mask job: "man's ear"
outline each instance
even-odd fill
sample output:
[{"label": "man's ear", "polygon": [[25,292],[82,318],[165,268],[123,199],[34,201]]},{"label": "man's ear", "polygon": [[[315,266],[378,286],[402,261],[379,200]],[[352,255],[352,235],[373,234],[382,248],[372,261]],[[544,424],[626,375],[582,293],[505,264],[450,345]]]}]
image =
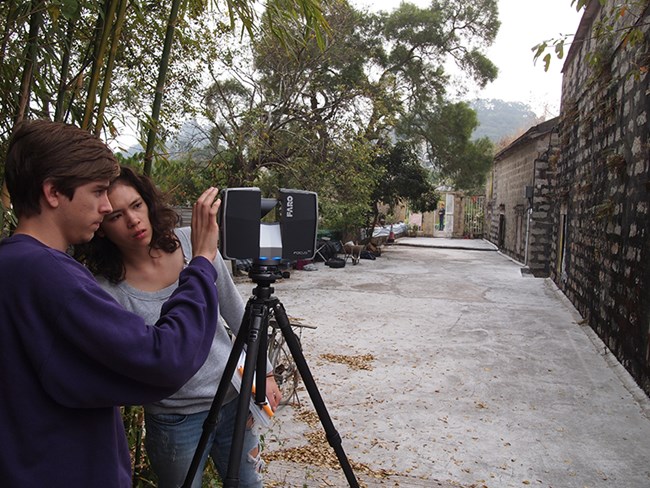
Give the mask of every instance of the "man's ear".
[{"label": "man's ear", "polygon": [[63,196],[56,188],[54,184],[50,180],[46,180],[42,186],[42,192],[45,202],[52,208],[56,208],[60,205],[59,199]]}]

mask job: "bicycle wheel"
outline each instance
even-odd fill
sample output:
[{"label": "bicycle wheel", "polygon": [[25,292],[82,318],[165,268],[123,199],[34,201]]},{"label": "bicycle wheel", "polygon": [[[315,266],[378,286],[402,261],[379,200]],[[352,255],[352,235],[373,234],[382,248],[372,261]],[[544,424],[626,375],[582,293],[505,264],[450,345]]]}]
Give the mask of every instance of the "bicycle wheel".
[{"label": "bicycle wheel", "polygon": [[299,373],[290,351],[281,333],[275,329],[269,338],[267,357],[273,368],[275,380],[282,394],[282,398],[281,405],[285,405],[290,403],[295,395],[299,379]]}]

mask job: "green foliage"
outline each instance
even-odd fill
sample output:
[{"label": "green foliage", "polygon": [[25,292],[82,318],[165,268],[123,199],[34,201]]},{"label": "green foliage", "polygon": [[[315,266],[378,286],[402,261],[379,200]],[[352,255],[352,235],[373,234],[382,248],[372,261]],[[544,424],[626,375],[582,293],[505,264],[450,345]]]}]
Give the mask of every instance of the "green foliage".
[{"label": "green foliage", "polygon": [[[332,209],[331,220],[348,227],[362,219],[377,177],[369,168],[377,147],[398,132],[403,139],[435,147],[438,164],[446,156],[440,147],[463,147],[467,132],[452,133],[465,127],[463,112],[450,113],[444,98],[447,79],[443,65],[451,58],[482,86],[496,76],[496,69],[476,46],[492,43],[498,29],[496,0],[434,2],[426,9],[403,3],[395,12],[374,15],[357,12],[345,2],[328,3],[323,10],[315,0],[277,0],[269,4],[260,24],[255,22],[256,14],[247,1],[229,2],[227,17],[202,0],[179,2],[178,20],[170,24],[169,4],[133,0],[125,10],[121,1],[100,3],[90,0],[45,1],[35,2],[8,1],[0,5],[6,41],[2,46],[2,113],[23,116],[50,116],[53,106],[59,118],[117,135],[123,122],[137,113],[141,134],[156,134],[155,146],[148,145],[144,168],[180,203],[188,203],[204,184],[249,185],[262,180],[293,181],[297,187],[311,187],[323,195],[323,207]],[[213,123],[206,146],[170,156],[161,142],[182,118],[194,116],[200,97],[205,101],[202,114]],[[234,32],[236,24],[255,36],[250,53],[234,48],[242,39]],[[20,76],[32,69],[32,83],[17,99],[8,86],[20,86]],[[205,96],[200,87],[203,80],[199,66],[210,66],[215,82]],[[335,190],[329,179],[342,176],[342,168],[355,168]],[[164,87],[164,103],[149,111],[153,93],[160,103]],[[14,119],[5,118],[4,133],[8,137]],[[444,111],[458,120],[429,117]],[[37,63],[29,67],[31,48],[37,53]],[[437,164],[439,174],[444,178],[446,166]],[[149,170],[148,162],[153,152],[156,164]],[[252,62],[245,71],[240,68],[248,57]],[[166,46],[169,57],[163,53],[163,39],[172,44]],[[38,28],[36,36],[29,36],[29,27]],[[132,162],[142,168],[142,155]],[[214,60],[224,60],[218,68]],[[234,42],[223,42],[230,35]]]},{"label": "green foliage", "polygon": [[[128,406],[121,408],[123,421],[126,433],[131,456],[133,476],[133,488],[152,488],[158,486],[157,478],[150,465],[145,449],[144,442],[144,438],[146,434],[144,416],[144,409],[140,406]],[[203,474],[202,487],[209,488],[216,488],[222,486],[220,478],[212,463],[209,459]]]},{"label": "green foliage", "polygon": [[379,177],[369,155],[374,153],[361,141],[357,141],[347,150],[342,152],[327,162],[327,171],[318,175],[319,200],[321,204],[322,220],[322,227],[341,231],[345,235],[352,235],[365,224],[369,212],[373,189]]},{"label": "green foliage", "polygon": [[[225,16],[216,0],[184,0],[173,3],[180,8],[175,23],[168,25],[170,10],[168,3],[142,0],[40,0],[31,2],[8,0],[0,3],[0,111],[0,148],[6,143],[15,122],[24,118],[52,118],[76,124],[109,138],[116,137],[128,121],[138,120],[143,133],[155,131],[157,142],[164,140],[180,121],[196,111],[204,78],[204,68],[229,51],[221,39],[225,32],[232,31],[238,22],[252,35],[257,35],[257,11],[249,0],[227,1]],[[319,0],[286,0],[282,2],[283,16],[290,15],[310,38],[322,39],[327,27],[323,21]],[[269,11],[270,24],[281,11],[276,8]],[[155,93],[160,106],[152,113],[151,106]],[[281,25],[273,31],[281,39],[283,34]],[[163,56],[163,44],[169,55]]]},{"label": "green foliage", "polygon": [[[167,11],[163,3],[132,1],[124,12],[116,9],[104,10],[110,5],[115,6],[121,2],[69,1],[19,2],[14,0],[0,3],[0,13],[3,42],[0,52],[0,104],[4,118],[0,121],[3,139],[7,138],[15,121],[27,117],[48,117],[73,123],[90,129],[106,127],[109,137],[115,136],[123,121],[149,111],[160,61],[161,45]],[[177,37],[175,47],[179,55],[172,60],[166,88],[169,103],[162,119],[165,124],[190,111],[202,78],[195,65],[201,58],[196,55],[214,56],[219,35],[206,19],[199,23],[182,18],[178,26],[181,35]],[[100,103],[105,103],[106,111],[101,118],[97,112]],[[25,40],[29,38],[33,51],[25,50]],[[86,117],[94,112],[96,118],[92,121]],[[21,85],[21,78],[24,83],[20,93],[15,89]],[[111,49],[115,49],[115,58],[110,57]],[[197,2],[185,2],[188,6]]]},{"label": "green foliage", "polygon": [[383,203],[393,207],[402,202],[408,202],[411,209],[417,212],[426,212],[435,210],[439,198],[429,172],[421,165],[418,155],[411,145],[405,142],[399,142],[376,157],[372,163],[379,177],[376,182],[372,194],[372,203],[373,213],[376,217],[379,212],[379,205]]},{"label": "green foliage", "polygon": [[481,138],[468,144],[462,166],[457,166],[452,178],[454,188],[465,190],[468,194],[483,194],[486,176],[492,165],[494,153],[494,147],[491,141],[487,138]]},{"label": "green foliage", "polygon": [[145,453],[144,442],[145,427],[144,424],[144,409],[140,406],[121,407],[122,418],[127,435],[127,439],[131,455],[132,468],[133,474],[133,484],[134,488],[156,487],[156,482],[155,476],[152,471]]},{"label": "green foliage", "polygon": [[432,170],[437,181],[454,187],[459,190],[468,190],[480,187],[489,169],[494,151],[492,143],[486,137],[472,142],[471,137],[478,124],[476,113],[465,102],[449,103],[441,102],[435,105],[429,104],[428,110],[415,113],[404,119],[398,128],[398,134],[403,134],[415,142],[423,144],[426,150],[428,168]]},{"label": "green foliage", "polygon": [[533,59],[535,63],[541,58],[544,65],[544,70],[548,72],[552,59],[552,54],[545,51],[547,51],[551,45],[556,56],[559,60],[563,59],[565,45],[570,37],[574,37],[571,35],[562,35],[558,38],[550,39],[542,42],[534,46],[532,50],[534,53]]},{"label": "green foliage", "polygon": [[[283,46],[265,27],[248,52],[243,50],[234,58],[228,58],[214,73],[214,82],[206,94],[203,114],[211,123],[209,144],[200,148],[212,152],[212,159],[224,162],[220,169],[227,173],[229,186],[263,182],[267,186],[291,186],[318,191],[323,220],[331,228],[349,229],[366,220],[373,201],[371,196],[385,170],[371,164],[381,147],[391,147],[395,134],[410,144],[423,144],[436,149],[438,175],[449,176],[442,160],[456,153],[456,166],[472,147],[469,141],[476,122],[467,108],[452,110],[453,105],[445,101],[447,78],[443,65],[451,59],[472,75],[476,83],[482,86],[496,76],[496,68],[475,46],[491,44],[498,29],[496,1],[488,0],[471,3],[456,1],[436,1],[424,9],[405,3],[392,13],[368,14],[357,11],[345,2],[328,3],[323,11],[331,32],[324,50],[313,40],[305,43],[292,18],[283,18],[284,30],[294,33]],[[422,195],[419,203],[426,206],[428,199]]]},{"label": "green foliage", "polygon": [[11,235],[16,227],[17,223],[16,217],[11,208],[5,208],[5,206],[0,200],[0,239]]},{"label": "green foliage", "polygon": [[[187,153],[178,158],[160,157],[151,176],[161,190],[166,194],[169,204],[177,206],[191,206],[204,190],[210,186],[214,186],[218,188],[223,188],[227,186],[224,173],[217,164],[202,157],[201,152]],[[135,169],[139,172],[143,172],[144,153],[137,153],[127,157],[118,152],[117,157],[120,163]]]}]

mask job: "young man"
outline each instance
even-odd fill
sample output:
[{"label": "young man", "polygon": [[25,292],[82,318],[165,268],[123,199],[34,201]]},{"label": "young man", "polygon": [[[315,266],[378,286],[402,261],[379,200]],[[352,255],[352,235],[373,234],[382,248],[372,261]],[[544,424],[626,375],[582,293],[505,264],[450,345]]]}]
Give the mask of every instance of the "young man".
[{"label": "young man", "polygon": [[119,305],[99,287],[90,273],[65,252],[72,245],[89,241],[112,208],[106,194],[111,180],[120,173],[116,159],[104,143],[89,133],[70,125],[43,121],[22,123],[13,136],[7,154],[5,179],[19,223],[13,236],[0,241],[0,428],[0,474],[3,486],[94,487],[131,487],[131,469],[128,447],[118,406],[148,403],[170,396],[191,378],[207,357],[215,331],[215,317],[218,313],[215,268],[211,264],[217,252],[218,230],[215,217],[219,206],[216,189],[209,189],[196,201],[192,224],[193,258],[179,278],[179,287],[162,308],[160,320],[153,327]]}]

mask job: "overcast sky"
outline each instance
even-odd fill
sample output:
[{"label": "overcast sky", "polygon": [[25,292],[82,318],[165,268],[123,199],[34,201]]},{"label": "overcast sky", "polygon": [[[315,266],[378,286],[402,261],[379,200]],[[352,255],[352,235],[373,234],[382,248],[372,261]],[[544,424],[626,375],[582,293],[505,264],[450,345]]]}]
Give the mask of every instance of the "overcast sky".
[{"label": "overcast sky", "polygon": [[[551,117],[559,114],[559,104],[561,93],[561,74],[562,62],[554,58],[548,72],[545,72],[541,61],[534,65],[532,47],[543,41],[557,37],[561,34],[575,34],[582,12],[577,13],[569,0],[499,0],[499,14],[501,25],[496,41],[488,50],[487,55],[499,68],[499,78],[481,91],[475,90],[470,91],[469,98],[494,98],[510,101],[520,101],[530,105],[538,115],[543,115],[547,109],[547,116]],[[375,10],[391,11],[400,5],[400,0],[351,0],[353,4]],[[410,2],[424,8],[429,4],[429,0],[410,0]]]}]

